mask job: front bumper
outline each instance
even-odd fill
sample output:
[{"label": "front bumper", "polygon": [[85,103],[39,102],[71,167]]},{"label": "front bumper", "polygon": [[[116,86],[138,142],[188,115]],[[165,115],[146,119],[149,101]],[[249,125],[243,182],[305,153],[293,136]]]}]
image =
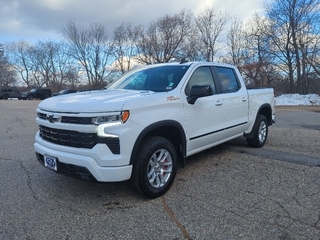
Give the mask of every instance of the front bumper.
[{"label": "front bumper", "polygon": [[59,150],[59,151],[45,146],[37,142],[34,143],[34,148],[36,152],[37,158],[42,165],[45,154],[58,158],[58,168],[57,173],[61,173],[67,175],[69,175],[83,179],[96,181],[101,182],[115,182],[124,181],[130,179],[132,170],[132,165],[120,166],[115,166],[109,167],[101,166],[97,163],[93,157]]}]

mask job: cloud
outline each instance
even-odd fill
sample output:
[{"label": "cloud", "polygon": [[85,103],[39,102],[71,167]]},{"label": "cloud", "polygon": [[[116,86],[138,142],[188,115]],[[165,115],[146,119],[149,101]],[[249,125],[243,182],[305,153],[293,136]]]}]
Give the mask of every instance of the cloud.
[{"label": "cloud", "polygon": [[254,11],[261,10],[263,0],[250,0],[236,1],[214,0],[171,0],[167,1],[163,0],[127,0],[123,1],[115,0],[48,0],[18,0],[14,1],[10,0],[1,0],[0,5],[0,42],[15,41],[21,39],[25,40],[55,38],[61,38],[61,33],[68,20],[75,20],[78,26],[84,27],[93,22],[105,23],[110,34],[114,28],[122,23],[131,23],[134,25],[145,25],[167,14],[171,15],[179,12],[183,9],[190,10],[196,14],[205,9],[212,7],[218,11],[221,10],[233,15],[239,15],[240,18],[253,14]]}]

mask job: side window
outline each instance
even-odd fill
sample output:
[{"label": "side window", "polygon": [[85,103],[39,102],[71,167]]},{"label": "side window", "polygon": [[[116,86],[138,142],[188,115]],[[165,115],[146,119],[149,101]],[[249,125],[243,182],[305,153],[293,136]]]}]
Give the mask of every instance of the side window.
[{"label": "side window", "polygon": [[186,95],[190,95],[190,91],[192,86],[199,85],[199,86],[204,85],[210,85],[213,91],[213,93],[216,93],[216,89],[211,71],[209,67],[198,67],[200,68],[196,69],[189,80],[189,81],[186,87],[185,92]]},{"label": "side window", "polygon": [[222,88],[222,92],[224,93],[228,93],[237,92],[240,88],[238,81],[233,70],[234,69],[223,67],[216,67],[216,69],[219,75],[221,82]]},{"label": "side window", "polygon": [[8,92],[12,92],[12,89],[8,89]]}]

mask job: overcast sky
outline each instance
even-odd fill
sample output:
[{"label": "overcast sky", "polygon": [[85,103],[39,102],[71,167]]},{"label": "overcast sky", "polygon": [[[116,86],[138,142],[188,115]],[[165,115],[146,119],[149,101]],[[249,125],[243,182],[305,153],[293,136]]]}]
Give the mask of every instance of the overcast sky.
[{"label": "overcast sky", "polygon": [[86,24],[94,22],[105,23],[111,35],[114,28],[122,23],[131,23],[135,25],[141,24],[146,25],[150,22],[166,15],[178,13],[183,9],[190,10],[195,14],[199,13],[206,8],[212,8],[216,11],[226,12],[231,16],[235,16],[241,19],[252,17],[255,12],[259,13],[263,13],[263,4],[264,0],[169,0],[15,0],[0,0],[0,43],[4,43],[22,40],[34,42],[38,40],[56,39],[61,38],[61,33],[68,20],[75,20],[77,26],[86,26]]}]

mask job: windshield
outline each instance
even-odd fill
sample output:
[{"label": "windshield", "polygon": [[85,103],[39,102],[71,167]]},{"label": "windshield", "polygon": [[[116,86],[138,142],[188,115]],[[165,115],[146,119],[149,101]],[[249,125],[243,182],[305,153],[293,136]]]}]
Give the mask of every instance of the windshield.
[{"label": "windshield", "polygon": [[178,85],[182,78],[185,73],[190,66],[158,66],[150,68],[142,69],[130,72],[122,77],[111,85],[106,88],[109,89],[119,89],[140,90],[148,90],[156,92],[164,92],[169,91],[173,89]]},{"label": "windshield", "polygon": [[32,89],[31,88],[30,93],[36,92],[36,89]]}]

